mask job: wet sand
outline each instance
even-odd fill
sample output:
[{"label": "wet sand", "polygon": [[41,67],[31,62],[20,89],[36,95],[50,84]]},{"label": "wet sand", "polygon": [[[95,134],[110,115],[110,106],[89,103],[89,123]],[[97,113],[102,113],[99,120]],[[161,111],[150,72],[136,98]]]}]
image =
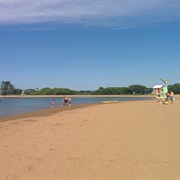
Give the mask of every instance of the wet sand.
[{"label": "wet sand", "polygon": [[179,109],[180,103],[180,99],[176,98],[175,104],[164,105],[156,104],[155,101],[142,101],[124,102],[83,106],[78,106],[70,108],[63,108],[48,109],[11,117],[5,119],[1,118],[0,127],[0,180],[74,180],[88,180],[141,179],[180,179],[180,113]]}]

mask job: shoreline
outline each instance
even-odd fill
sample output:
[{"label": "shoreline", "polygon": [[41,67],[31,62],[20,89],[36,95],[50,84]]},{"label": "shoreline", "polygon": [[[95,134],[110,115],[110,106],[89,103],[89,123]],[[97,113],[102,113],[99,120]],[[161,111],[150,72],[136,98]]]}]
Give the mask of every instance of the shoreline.
[{"label": "shoreline", "polygon": [[50,116],[54,114],[66,111],[69,111],[74,110],[80,108],[85,108],[89,106],[98,105],[96,104],[85,104],[81,105],[74,105],[71,107],[63,107],[49,108],[45,108],[41,109],[28,112],[26,112],[14,115],[6,116],[0,116],[0,123],[6,121],[17,120],[25,118],[34,117],[43,117]]},{"label": "shoreline", "polygon": [[[37,110],[35,110],[18,114],[14,115],[4,116],[0,116],[0,123],[5,121],[9,121],[13,120],[13,121],[25,118],[34,117],[45,117],[53,115],[57,113],[61,113],[61,112],[74,110],[82,108],[87,108],[93,106],[100,105],[100,106],[102,105],[103,107],[104,103],[96,103],[94,104],[80,104],[74,105],[70,107],[61,107],[61,106],[53,108],[44,108]],[[120,104],[125,103],[132,102],[134,101],[118,101],[120,102],[116,102],[116,104]],[[107,103],[110,104],[114,104],[114,102],[109,102],[111,103]],[[153,100],[147,100],[150,101],[155,101]],[[145,100],[143,101],[148,101],[146,100]]]},{"label": "shoreline", "polygon": [[[55,113],[71,110],[77,109],[80,108],[85,108],[91,106],[97,105],[101,105],[103,103],[96,103],[94,104],[78,104],[71,106],[73,107],[68,108],[59,106],[60,107],[52,108],[44,108],[37,110],[35,110],[27,112],[16,114],[14,115],[0,116],[0,122],[14,120],[16,120],[20,118],[27,118],[28,116],[32,117],[39,116],[37,117],[42,117],[51,115]],[[71,97],[129,97],[140,98],[138,97],[146,98],[144,97],[151,98],[155,98],[147,101],[152,101],[156,102],[156,99],[154,95],[153,96],[143,95],[139,96],[129,95],[126,96],[122,95],[110,95],[112,96],[106,95],[100,95],[102,96],[97,95],[89,96],[90,95],[80,96],[75,95],[73,96],[68,96]],[[60,97],[65,97],[63,96],[46,96],[42,95],[44,96],[27,96],[27,98],[50,98],[55,97],[59,98]],[[6,98],[14,98],[19,97],[21,96],[9,96]],[[132,101],[119,101],[116,103],[121,103],[130,102]],[[176,100],[177,99],[180,99],[180,95],[175,95]],[[145,101],[147,100],[142,100]],[[26,96],[25,97],[26,99]]]},{"label": "shoreline", "polygon": [[[17,119],[13,117],[15,116],[16,118],[18,115],[18,117],[26,115],[29,113],[31,115],[33,112],[39,116],[43,112],[44,108],[46,110],[44,111],[51,112],[52,110],[49,111],[49,107],[42,107],[42,108],[34,110],[29,109],[29,112],[28,110],[25,112],[17,112],[13,114],[8,114],[3,116],[2,114],[0,117],[0,121],[3,121],[5,119]],[[153,98],[155,97],[143,96],[114,96],[116,95],[109,96],[103,95],[101,96],[98,95],[94,96],[71,96],[71,98],[103,98],[131,98],[131,100],[136,100],[137,97],[137,100],[141,100],[141,98]],[[12,98],[28,98],[26,99],[31,98],[61,98],[61,96],[43,96],[27,96],[23,97],[17,96],[4,96],[3,95],[4,99]],[[75,108],[79,107],[92,105],[95,104],[101,104],[101,101],[97,102],[99,103],[90,103],[84,104],[76,103],[71,107]],[[56,108],[57,109],[58,107],[59,111],[64,111],[64,106],[62,109],[62,107],[58,105]],[[117,102],[122,102],[125,100],[120,100]],[[3,101],[3,98],[1,98],[2,99]],[[58,110],[53,110],[56,111]]]}]

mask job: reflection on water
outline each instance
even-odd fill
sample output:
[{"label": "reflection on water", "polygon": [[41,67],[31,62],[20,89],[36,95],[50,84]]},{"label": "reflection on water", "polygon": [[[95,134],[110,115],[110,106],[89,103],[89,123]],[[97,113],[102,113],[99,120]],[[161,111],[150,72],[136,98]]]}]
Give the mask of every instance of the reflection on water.
[{"label": "reflection on water", "polygon": [[[24,98],[1,98],[0,101],[0,116],[5,116],[14,115],[22,113],[46,108],[50,108],[52,99],[55,99],[55,107],[61,107],[62,98],[57,97],[45,98],[28,98],[22,97]],[[142,97],[98,97],[76,97],[72,98],[72,105],[89,104],[95,104],[100,103],[103,101],[110,101],[114,100],[121,101],[134,101],[147,100],[151,100],[154,98]]]}]

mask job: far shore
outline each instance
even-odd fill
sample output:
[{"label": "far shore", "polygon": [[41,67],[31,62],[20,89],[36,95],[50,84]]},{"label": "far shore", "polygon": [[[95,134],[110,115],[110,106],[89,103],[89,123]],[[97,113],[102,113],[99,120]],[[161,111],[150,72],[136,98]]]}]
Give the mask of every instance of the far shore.
[{"label": "far shore", "polygon": [[0,98],[19,98],[23,97],[30,98],[37,98],[35,97],[39,98],[44,97],[46,98],[49,97],[49,98],[54,97],[61,97],[59,98],[68,96],[71,97],[153,97],[157,96],[154,94],[148,94],[146,95],[23,95],[25,96],[17,95],[0,95]]}]

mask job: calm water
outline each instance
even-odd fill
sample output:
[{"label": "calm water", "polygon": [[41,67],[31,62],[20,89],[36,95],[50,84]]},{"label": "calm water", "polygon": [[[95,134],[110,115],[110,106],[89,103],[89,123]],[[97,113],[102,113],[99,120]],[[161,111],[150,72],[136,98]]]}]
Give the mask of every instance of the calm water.
[{"label": "calm water", "polygon": [[[0,116],[9,116],[23,113],[41,109],[45,108],[49,108],[51,105],[52,99],[54,98],[26,98],[22,97],[24,98],[0,98]],[[76,98],[72,98],[72,105],[89,104],[96,104],[101,103],[101,101],[113,100],[122,101],[131,101],[150,100],[154,98],[135,97],[137,98],[129,97],[100,97],[78,97]],[[59,98],[55,97],[55,105],[56,107],[60,107],[61,106],[62,98]]]}]

